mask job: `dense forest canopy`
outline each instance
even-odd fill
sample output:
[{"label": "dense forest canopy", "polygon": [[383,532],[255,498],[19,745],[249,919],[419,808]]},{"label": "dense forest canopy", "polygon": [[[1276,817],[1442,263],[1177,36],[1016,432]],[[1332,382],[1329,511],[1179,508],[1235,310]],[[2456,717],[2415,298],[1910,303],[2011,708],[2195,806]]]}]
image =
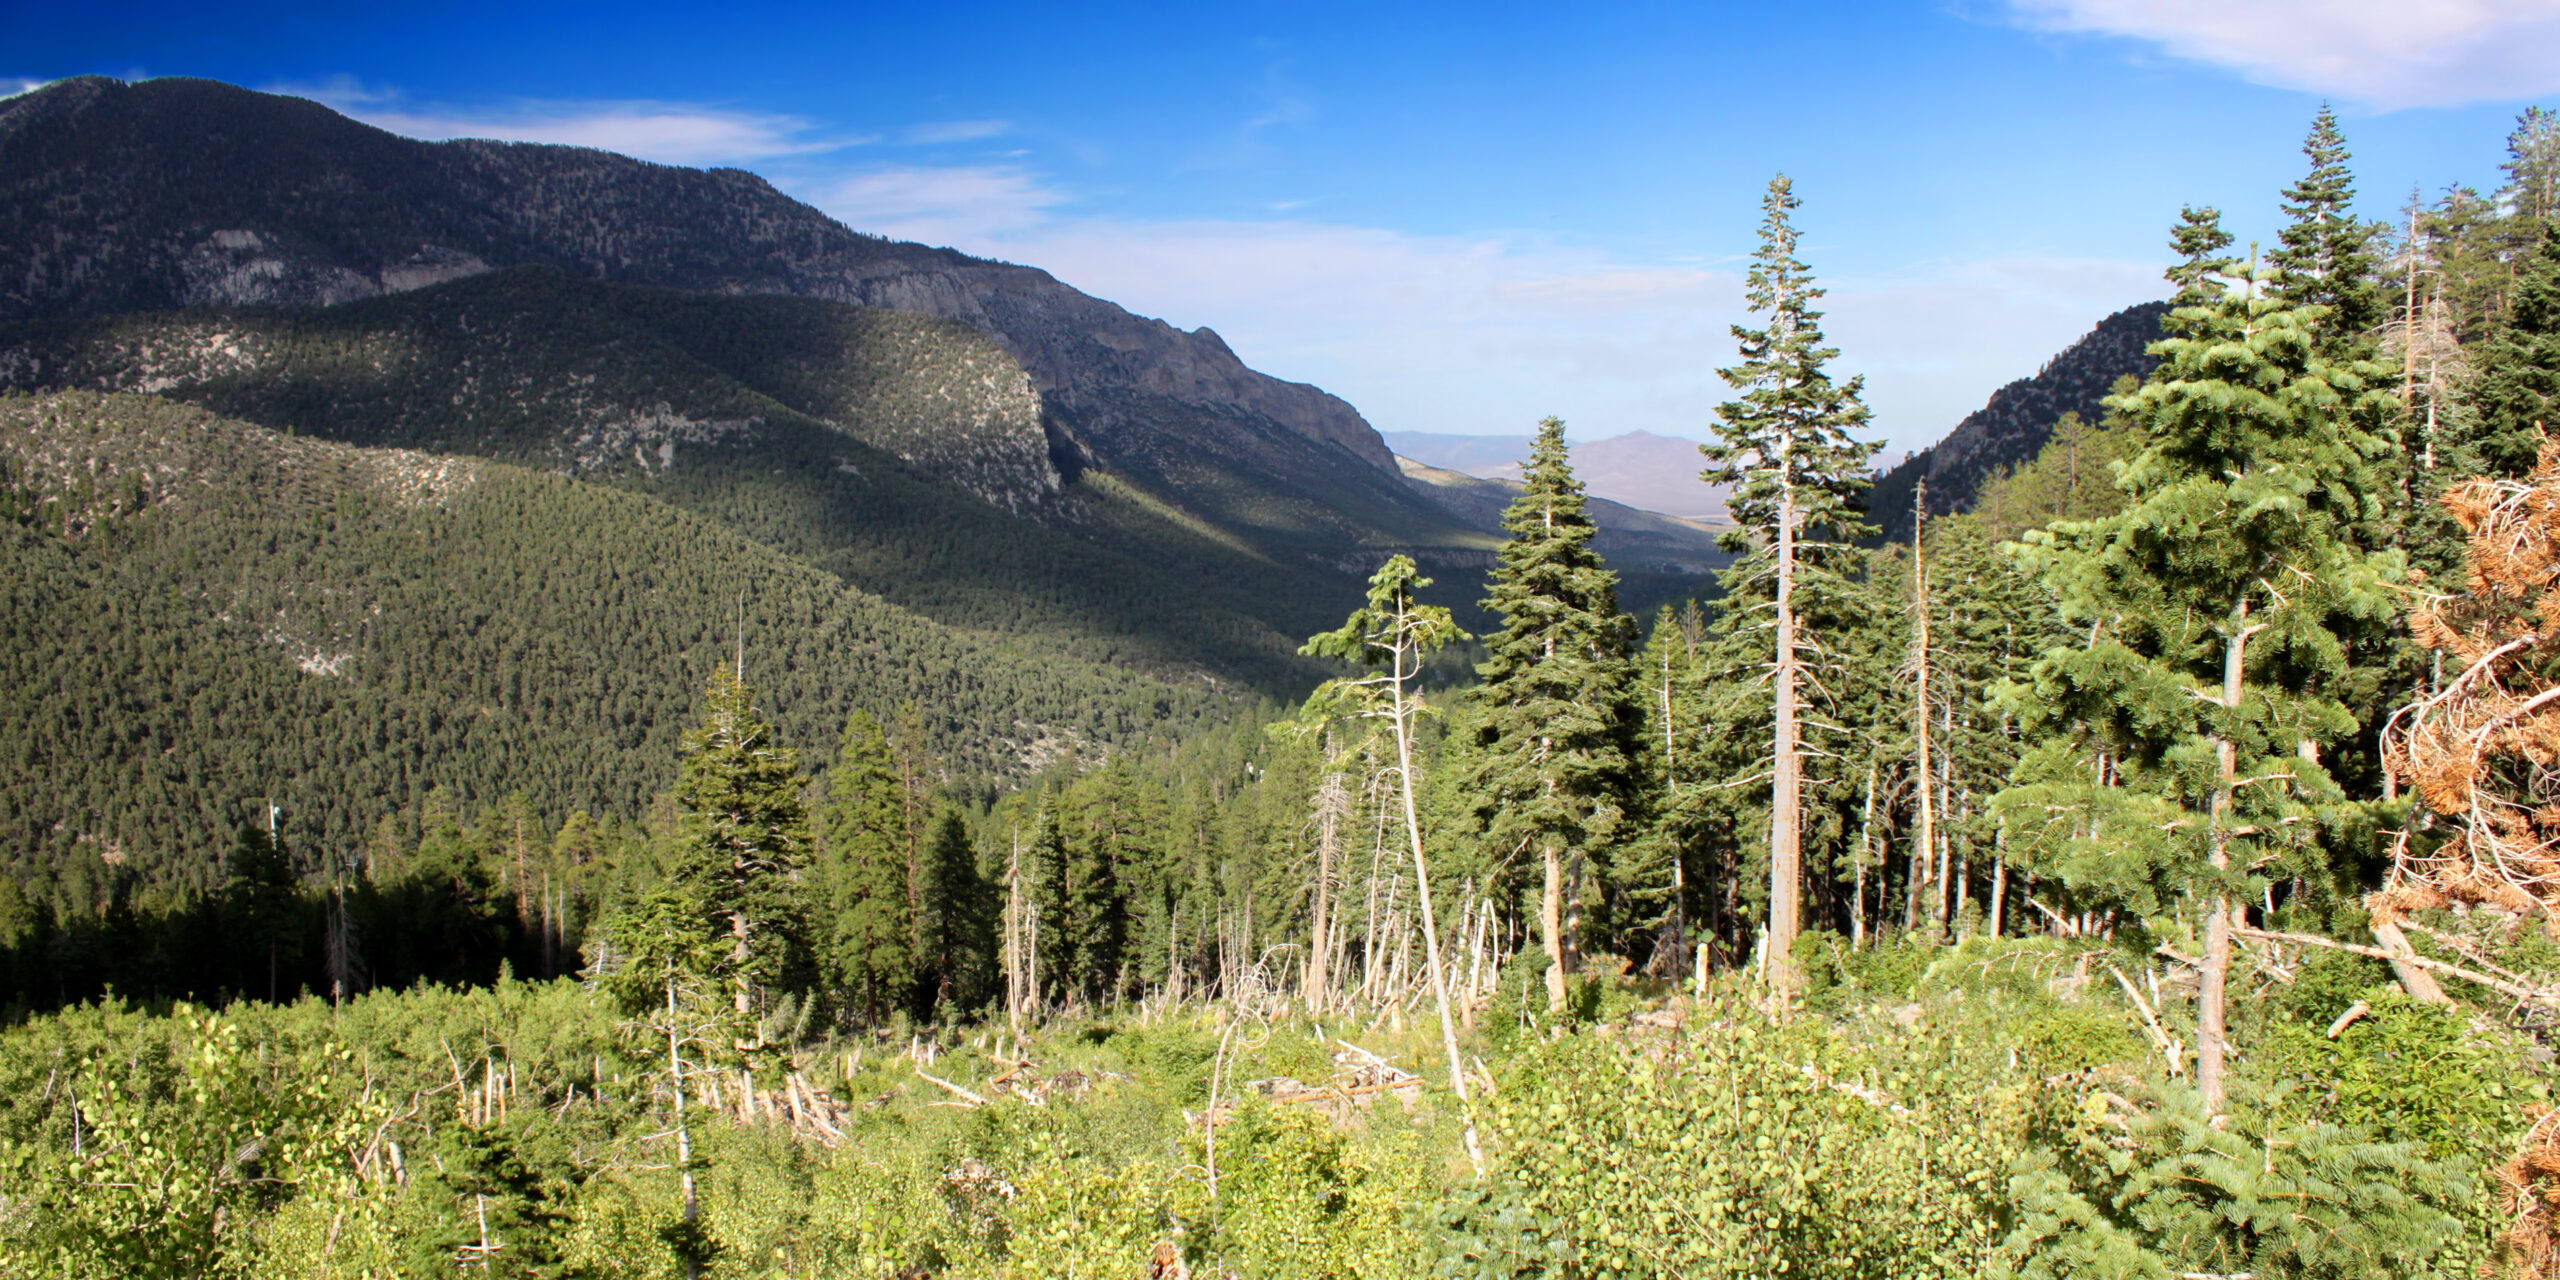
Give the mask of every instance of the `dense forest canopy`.
[{"label": "dense forest canopy", "polygon": [[[1838,374],[1789,179],[1773,180],[1703,478],[1731,487],[1730,561],[1713,596],[1630,616],[1557,421],[1543,423],[1495,554],[1466,580],[1378,545],[1365,595],[1289,635],[1300,697],[1249,699],[1077,634],[1068,644],[883,590],[719,496],[726,472],[677,489],[646,467],[589,480],[403,447],[396,417],[329,407],[331,441],[239,423],[344,359],[393,307],[250,317],[303,360],[292,377],[0,398],[12,674],[0,979],[20,1021],[0,1036],[0,1255],[27,1275],[662,1276],[2551,1276],[2560,1272],[2560,1153],[2549,1068],[2560,993],[2554,814],[2560,383],[2560,128],[2538,110],[2511,137],[2513,184],[2359,220],[2347,140],[2323,111],[2275,245],[2236,246],[2212,208],[2182,214],[2146,366],[1947,516],[1913,490],[1910,523],[1879,543],[1864,386]],[[166,318],[86,320],[20,339],[61,368],[144,347]],[[766,370],[736,385],[834,435],[815,375]],[[687,303],[634,295],[614,305],[674,343]],[[1140,638],[1187,601],[1140,592],[1121,621]],[[292,759],[253,808],[233,791]]]}]

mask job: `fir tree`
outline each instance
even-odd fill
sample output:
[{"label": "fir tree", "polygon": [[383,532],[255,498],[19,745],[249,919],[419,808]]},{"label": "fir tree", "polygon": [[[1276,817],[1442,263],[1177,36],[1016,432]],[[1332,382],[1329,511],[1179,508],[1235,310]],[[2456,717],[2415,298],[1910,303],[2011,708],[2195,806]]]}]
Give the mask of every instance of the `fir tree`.
[{"label": "fir tree", "polygon": [[998,906],[993,885],[981,874],[968,827],[959,811],[945,807],[935,823],[925,855],[923,913],[917,930],[923,941],[918,967],[919,1004],[926,1013],[950,1014],[980,1007],[991,993],[994,973]]},{"label": "fir tree", "polygon": [[1078,876],[1080,868],[1061,813],[1061,793],[1054,788],[1041,791],[1022,857],[1025,898],[1025,993],[1036,1006],[1063,1003],[1075,995],[1082,970],[1079,940],[1088,927],[1083,915],[1085,897]]},{"label": "fir tree", "polygon": [[2545,430],[2560,422],[2560,306],[2560,224],[2546,223],[2533,252],[2518,269],[2509,313],[2470,354],[2475,374],[2462,388],[2469,415],[2457,415],[2459,436],[2449,431],[2443,444],[2442,468],[2453,481],[2481,474],[2520,479],[2534,470]]},{"label": "fir tree", "polygon": [[2233,264],[2224,251],[2234,242],[2232,236],[2221,226],[2219,210],[2213,207],[2184,206],[2179,224],[2172,229],[2171,248],[2181,261],[2166,272],[2167,279],[2178,287],[2172,302],[2181,305],[2208,301],[2220,294]]},{"label": "fir tree", "polygon": [[1541,941],[1550,962],[1547,978],[1549,1008],[1563,1007],[1567,977],[1579,969],[1582,901],[1594,851],[1612,840],[1634,798],[1630,762],[1638,717],[1629,699],[1632,622],[1616,609],[1615,578],[1589,546],[1596,529],[1587,514],[1584,486],[1571,472],[1560,419],[1541,421],[1519,494],[1503,515],[1506,540],[1482,607],[1502,617],[1502,630],[1488,640],[1490,659],[1476,668],[1485,682],[1476,693],[1487,714],[1477,733],[1486,758],[1470,781],[1487,817],[1487,840],[1537,849],[1543,871]]},{"label": "fir tree", "polygon": [[[728,942],[720,974],[739,1019],[750,1023],[766,999],[802,976],[808,960],[799,878],[807,859],[807,819],[795,751],[782,745],[752,705],[752,692],[734,668],[716,668],[705,690],[701,722],[684,734],[674,799],[678,808],[677,847],[669,878],[677,891],[705,912]],[[749,1048],[760,1047],[748,1031]]]},{"label": "fir tree", "polygon": [[1851,543],[1867,534],[1861,498],[1871,483],[1868,463],[1881,444],[1855,438],[1870,416],[1861,400],[1863,377],[1835,383],[1825,367],[1839,352],[1826,346],[1813,303],[1824,294],[1795,255],[1798,234],[1790,219],[1799,202],[1782,174],[1772,180],[1763,202],[1764,219],[1746,294],[1751,312],[1767,317],[1762,328],[1733,327],[1743,361],[1718,373],[1741,397],[1718,407],[1717,441],[1699,446],[1709,463],[1700,476],[1707,483],[1733,486],[1726,510],[1741,528],[1728,545],[1748,556],[1721,576],[1727,590],[1725,612],[1741,635],[1738,609],[1766,593],[1771,613],[1767,668],[1771,690],[1768,956],[1771,974],[1781,993],[1795,989],[1792,949],[1800,928],[1806,758],[1802,703],[1816,640],[1804,633],[1805,590],[1821,595],[1836,586]]},{"label": "fir tree", "polygon": [[2109,403],[2147,428],[2148,446],[2119,473],[2128,504],[2118,514],[2025,534],[2024,559],[2059,595],[2064,616],[2087,632],[2083,644],[2050,650],[2009,705],[2053,740],[2019,768],[2023,784],[2000,797],[2013,828],[2054,835],[2061,877],[2158,920],[2186,901],[2202,909],[2198,1082],[2218,1107],[2226,1052],[2225,993],[2234,905],[2254,900],[2270,876],[2315,872],[2317,816],[2343,799],[2320,754],[2357,728],[2356,715],[2335,696],[2353,641],[2387,624],[2402,556],[2357,544],[2382,502],[2394,401],[2387,366],[2323,358],[2316,317],[2269,290],[2256,272],[2216,301],[2177,308],[2152,381]]},{"label": "fir tree", "polygon": [[867,712],[856,711],[845,726],[818,821],[818,863],[834,921],[826,959],[831,978],[855,1008],[875,1024],[906,1003],[917,957],[910,951],[913,932],[906,873],[904,802],[894,760],[881,725]]},{"label": "fir tree", "polygon": [[2312,322],[2319,337],[2321,354],[2331,357],[2371,355],[2376,332],[2384,319],[2385,304],[2375,281],[2377,261],[2371,248],[2377,229],[2356,219],[2352,209],[2354,190],[2347,149],[2333,112],[2324,105],[2302,147],[2312,166],[2305,178],[2285,189],[2283,210],[2292,221],[2279,232],[2280,246],[2270,257],[2279,272],[2273,288],[2293,308],[2324,307]]}]

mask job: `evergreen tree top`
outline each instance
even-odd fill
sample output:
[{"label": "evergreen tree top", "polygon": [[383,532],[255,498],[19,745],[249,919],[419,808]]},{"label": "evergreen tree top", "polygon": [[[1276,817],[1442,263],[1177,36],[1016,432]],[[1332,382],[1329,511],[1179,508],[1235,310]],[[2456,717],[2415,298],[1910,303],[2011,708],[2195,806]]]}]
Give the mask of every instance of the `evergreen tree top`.
[{"label": "evergreen tree top", "polygon": [[714,671],[705,688],[701,721],[684,735],[675,797],[696,840],[717,857],[744,863],[786,864],[797,857],[805,843],[805,808],[801,800],[797,752],[779,742],[772,727],[755,712],[752,689],[734,669],[723,665]]},{"label": "evergreen tree top", "polygon": [[1867,464],[1882,444],[1854,437],[1871,417],[1862,400],[1863,376],[1835,383],[1825,366],[1840,353],[1826,346],[1813,301],[1823,296],[1806,265],[1794,256],[1798,237],[1790,216],[1801,205],[1786,175],[1773,177],[1763,201],[1764,219],[1746,290],[1749,312],[1766,317],[1764,327],[1732,326],[1742,362],[1717,372],[1741,397],[1718,406],[1717,440],[1699,446],[1708,463],[1700,477],[1707,483],[1733,486],[1727,510],[1744,528],[1774,528],[1782,501],[1794,508],[1800,532],[1822,527],[1843,541],[1867,534],[1860,498],[1871,483]]},{"label": "evergreen tree top", "polygon": [[2166,279],[2178,287],[2172,303],[2180,306],[2208,302],[2219,296],[2226,286],[2223,278],[2231,273],[2232,260],[2221,252],[2233,244],[2233,237],[2222,227],[2220,211],[2212,206],[2184,206],[2178,223],[2171,231],[2170,248],[2181,260],[2164,273]]},{"label": "evergreen tree top", "polygon": [[2223,480],[2272,466],[2313,466],[2342,486],[2319,500],[2364,520],[2378,480],[2371,469],[2396,443],[2383,424],[2392,370],[2370,361],[2333,358],[2321,352],[2321,308],[2296,303],[2279,288],[2283,272],[2251,265],[2236,287],[2218,298],[2173,309],[2176,334],[2151,346],[2161,362],[2152,380],[2105,403],[2145,426],[2149,447],[2124,467],[2119,482],[2135,502],[2192,476]]},{"label": "evergreen tree top", "polygon": [[1342,628],[1311,637],[1299,652],[1369,668],[1414,662],[1414,655],[1473,638],[1455,624],[1446,609],[1417,603],[1416,593],[1432,585],[1432,579],[1422,576],[1414,559],[1401,553],[1392,556],[1370,577],[1365,604],[1351,613]]},{"label": "evergreen tree top", "polygon": [[1616,576],[1589,545],[1597,530],[1588,515],[1585,486],[1571,471],[1560,418],[1542,420],[1519,495],[1506,511],[1502,522],[1512,536],[1503,545],[1482,606],[1505,619],[1503,630],[1490,640],[1491,660],[1478,668],[1489,682],[1502,683],[1542,663],[1610,660],[1624,654],[1631,640],[1616,607]]},{"label": "evergreen tree top", "polygon": [[2536,105],[2525,110],[2508,140],[2509,158],[2502,166],[2510,181],[2499,195],[2511,215],[2537,222],[2560,216],[2560,115]]},{"label": "evergreen tree top", "polygon": [[1478,735],[1486,753],[1473,778],[1488,804],[1493,831],[1535,830],[1563,847],[1581,848],[1616,829],[1636,715],[1626,701],[1634,624],[1616,608],[1616,577],[1589,546],[1594,530],[1585,510],[1584,486],[1571,472],[1560,419],[1542,420],[1520,496],[1505,514],[1506,540],[1483,606],[1503,618],[1503,629],[1489,641],[1490,659],[1477,668],[1485,682],[1476,692],[1487,713]]},{"label": "evergreen tree top", "polygon": [[2291,221],[2279,233],[2279,246],[2269,257],[2282,272],[2274,287],[2301,305],[2326,308],[2321,320],[2324,346],[2333,354],[2366,354],[2375,342],[2371,332],[2382,320],[2382,303],[2373,281],[2377,263],[2371,247],[2377,228],[2358,220],[2351,209],[2356,191],[2347,163],[2351,157],[2333,111],[2324,104],[2302,148],[2311,165],[2306,176],[2283,190],[2283,211]]}]

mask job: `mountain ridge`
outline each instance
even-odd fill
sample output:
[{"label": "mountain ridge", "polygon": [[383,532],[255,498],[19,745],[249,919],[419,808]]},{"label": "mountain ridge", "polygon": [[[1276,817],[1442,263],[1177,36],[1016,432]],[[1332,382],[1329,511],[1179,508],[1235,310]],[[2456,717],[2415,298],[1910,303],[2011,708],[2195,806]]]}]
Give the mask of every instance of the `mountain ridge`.
[{"label": "mountain ridge", "polygon": [[782,293],[954,318],[995,336],[1031,374],[1041,393],[1090,417],[1109,417],[1117,388],[1253,413],[1394,474],[1392,455],[1358,411],[1326,391],[1254,372],[1207,328],[1187,332],[1074,290],[1040,269],[860,234],[741,170],[667,167],[587,148],[487,141],[417,142],[356,122],[316,103],[203,80],[78,77],[0,101],[0,290],[0,321],[250,303],[330,304],[414,288],[505,266],[542,263],[594,278],[709,293]]},{"label": "mountain ridge", "polygon": [[2094,425],[2105,413],[2102,402],[2120,378],[2147,376],[2154,363],[2147,346],[2161,337],[2160,324],[2170,304],[2159,300],[2125,308],[2107,316],[2028,377],[2016,379],[1993,392],[1984,407],[1963,418],[1945,437],[1879,477],[1867,500],[1870,518],[1886,541],[1909,537],[1919,484],[1926,479],[1931,514],[1950,514],[1970,510],[1984,483],[1997,474],[2033,459],[2064,414],[2075,414]]}]

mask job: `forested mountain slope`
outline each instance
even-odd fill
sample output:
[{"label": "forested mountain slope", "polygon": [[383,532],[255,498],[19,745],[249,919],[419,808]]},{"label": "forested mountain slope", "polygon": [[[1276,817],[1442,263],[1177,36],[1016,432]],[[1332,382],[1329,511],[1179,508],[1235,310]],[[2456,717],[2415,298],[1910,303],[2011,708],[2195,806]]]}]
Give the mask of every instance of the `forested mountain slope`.
[{"label": "forested mountain slope", "polygon": [[585,281],[546,267],[521,267],[333,307],[229,308],[41,322],[0,329],[0,386],[144,392],[186,400],[259,425],[351,443],[480,455],[626,488],[682,506],[951,626],[1004,631],[1092,659],[1288,688],[1307,676],[1294,647],[1338,611],[1352,589],[1334,562],[1383,556],[1380,545],[1481,554],[1493,541],[1362,466],[1342,467],[1339,452],[1243,414],[1179,452],[1110,453],[1044,409],[1027,373],[987,336],[952,321],[802,298],[702,296]]},{"label": "forested mountain slope", "polygon": [[2094,424],[2105,414],[2101,402],[2119,378],[2146,376],[2155,362],[2145,348],[2162,336],[2160,326],[2169,304],[2155,301],[2127,308],[2102,319],[2091,332],[2064,349],[2033,376],[2009,383],[1995,392],[1985,406],[1964,418],[1945,438],[1879,478],[1869,497],[1870,518],[1890,541],[1908,537],[1918,484],[1925,478],[1933,515],[1969,511],[1987,479],[2035,457],[2064,413],[2073,413]]},{"label": "forested mountain slope", "polygon": [[941,626],[690,512],[648,498],[498,462],[293,438],[147,396],[0,394],[1,541],[0,636],[0,838],[23,874],[97,874],[122,861],[147,882],[206,888],[217,882],[213,858],[261,796],[273,797],[313,849],[352,849],[373,819],[439,788],[480,803],[522,789],[540,813],[631,812],[665,784],[677,737],[709,669],[735,656],[742,610],[746,671],[790,742],[831,743],[849,711],[918,704],[932,748],[961,776],[1013,776],[1071,750],[1128,744],[1197,723],[1223,702],[1209,692]]}]

